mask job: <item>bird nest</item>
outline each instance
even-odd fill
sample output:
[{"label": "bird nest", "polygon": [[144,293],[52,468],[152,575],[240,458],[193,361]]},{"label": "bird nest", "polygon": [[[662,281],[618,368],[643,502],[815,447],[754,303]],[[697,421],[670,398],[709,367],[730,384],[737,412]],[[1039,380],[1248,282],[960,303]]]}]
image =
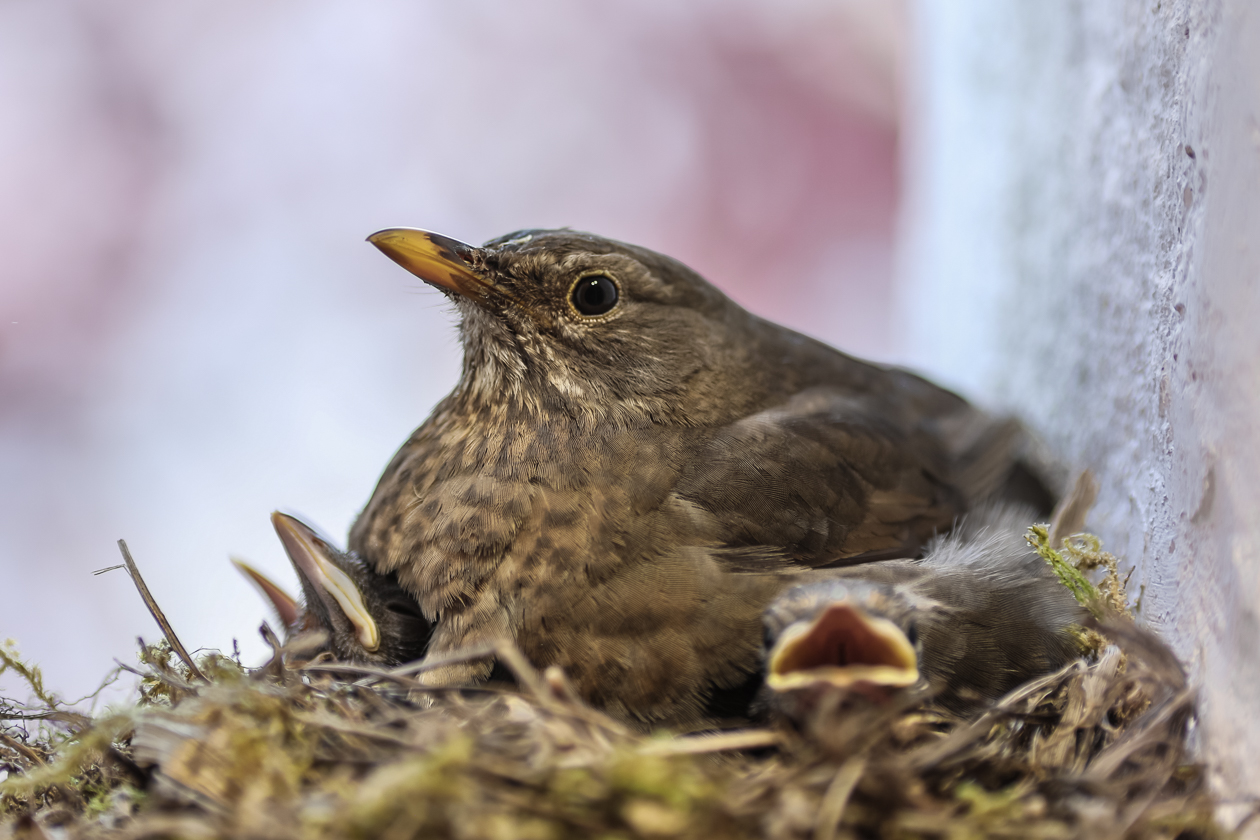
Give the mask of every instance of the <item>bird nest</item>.
[{"label": "bird nest", "polygon": [[1121,617],[1098,623],[1101,641],[1092,655],[1016,690],[977,716],[959,719],[911,697],[889,703],[834,697],[798,723],[681,736],[637,733],[579,701],[557,670],[538,672],[511,646],[466,652],[468,658],[492,654],[516,676],[516,686],[439,691],[416,682],[417,665],[389,671],[330,662],[282,644],[264,628],[275,655],[256,671],[220,654],[189,658],[161,617],[167,641],[141,649],[140,702],[129,710],[92,718],[74,711],[44,689],[38,670],[24,663],[12,648],[0,648],[0,668],[25,678],[35,699],[29,704],[0,701],[0,771],[0,838],[163,837],[741,838],[947,837],[1074,838],[1220,838],[1202,769],[1191,761],[1185,739],[1195,711],[1182,669],[1161,642]]}]

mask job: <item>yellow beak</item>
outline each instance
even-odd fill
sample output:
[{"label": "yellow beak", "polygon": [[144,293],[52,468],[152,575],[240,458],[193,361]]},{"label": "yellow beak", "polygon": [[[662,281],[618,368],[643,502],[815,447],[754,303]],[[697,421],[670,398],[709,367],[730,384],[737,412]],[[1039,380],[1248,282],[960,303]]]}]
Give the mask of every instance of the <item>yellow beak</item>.
[{"label": "yellow beak", "polygon": [[299,609],[295,598],[264,574],[243,560],[231,558],[232,563],[275,609],[283,624],[290,629],[296,628],[299,618]]},{"label": "yellow beak", "polygon": [[379,231],[369,236],[368,241],[397,263],[426,282],[474,299],[482,298],[489,284],[472,269],[465,257],[475,254],[479,249],[437,233],[411,228],[394,228]]},{"label": "yellow beak", "polygon": [[291,559],[312,584],[328,594],[336,603],[355,629],[356,637],[365,650],[373,651],[379,648],[381,639],[377,625],[367,609],[360,591],[352,579],[327,557],[327,546],[317,534],[298,520],[279,512],[274,512],[271,517],[273,525]]}]

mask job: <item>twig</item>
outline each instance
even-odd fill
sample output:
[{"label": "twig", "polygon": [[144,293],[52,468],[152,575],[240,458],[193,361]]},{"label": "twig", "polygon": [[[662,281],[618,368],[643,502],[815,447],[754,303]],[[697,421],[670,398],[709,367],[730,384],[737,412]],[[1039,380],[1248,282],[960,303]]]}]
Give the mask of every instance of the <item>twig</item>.
[{"label": "twig", "polygon": [[294,720],[305,724],[348,735],[353,735],[377,741],[405,747],[413,746],[410,740],[384,728],[348,722],[340,720],[334,715],[327,713],[299,713],[294,714]]},{"label": "twig", "polygon": [[211,682],[199,669],[179,640],[172,627],[146,585],[123,539],[119,539],[118,544],[128,571],[143,601],[174,651],[189,670],[191,674],[206,683]]},{"label": "twig", "polygon": [[451,664],[460,664],[471,660],[488,658],[494,656],[497,652],[497,647],[493,645],[483,645],[461,649],[444,657],[426,658],[391,669],[390,673],[395,676],[406,676],[434,669]]},{"label": "twig", "polygon": [[754,729],[704,735],[676,737],[666,741],[649,741],[637,750],[638,754],[655,756],[696,755],[773,747],[781,745],[783,741],[782,735],[774,730],[762,729]]},{"label": "twig", "polygon": [[300,668],[301,672],[351,674],[366,678],[389,681],[408,689],[428,690],[428,687],[422,685],[415,680],[405,676],[401,676],[388,670],[371,666],[365,666],[336,662],[330,663],[304,664]]},{"label": "twig", "polygon": [[115,658],[114,660],[118,668],[140,677],[147,678],[151,676],[151,674],[126,664]]},{"label": "twig", "polygon": [[283,644],[266,621],[260,623],[259,632],[264,641],[271,647],[272,651],[273,657],[279,657],[283,655]]},{"label": "twig", "polygon": [[494,652],[499,661],[512,672],[522,689],[531,694],[538,703],[545,708],[555,709],[557,702],[538,672],[519,649],[510,642],[501,640],[494,643]]},{"label": "twig", "polygon": [[848,759],[837,772],[824,795],[815,818],[814,836],[815,840],[835,840],[839,824],[846,806],[866,767],[867,759],[863,756],[855,756]]},{"label": "twig", "polygon": [[28,746],[17,739],[0,731],[0,743],[27,759],[32,765],[43,765],[47,763],[42,757]]},{"label": "twig", "polygon": [[13,721],[49,721],[69,727],[82,727],[90,723],[90,719],[82,714],[60,710],[52,710],[47,712],[27,713],[5,711],[0,714],[0,720]]},{"label": "twig", "polygon": [[1087,781],[1098,782],[1108,779],[1137,751],[1165,739],[1175,739],[1176,731],[1169,723],[1179,714],[1185,714],[1193,710],[1193,692],[1188,689],[1183,690],[1165,702],[1162,707],[1146,712],[1141,719],[1129,728],[1121,739],[1109,746],[1097,756],[1081,777]]},{"label": "twig", "polygon": [[[166,685],[187,692],[196,692],[196,686],[180,677],[175,670],[165,664],[154,661],[146,661],[150,672],[142,674],[143,677],[154,679]],[[143,638],[137,636],[137,641],[142,651],[146,648]]]},{"label": "twig", "polygon": [[405,676],[400,676],[396,671],[370,666],[357,665],[350,663],[327,662],[301,665],[299,670],[305,673],[340,673],[356,675],[361,678],[351,684],[358,687],[369,687],[378,682],[389,682],[411,691],[435,694],[447,692],[468,692],[498,694],[519,694],[515,690],[504,686],[482,684],[466,685],[446,685],[430,686]]}]

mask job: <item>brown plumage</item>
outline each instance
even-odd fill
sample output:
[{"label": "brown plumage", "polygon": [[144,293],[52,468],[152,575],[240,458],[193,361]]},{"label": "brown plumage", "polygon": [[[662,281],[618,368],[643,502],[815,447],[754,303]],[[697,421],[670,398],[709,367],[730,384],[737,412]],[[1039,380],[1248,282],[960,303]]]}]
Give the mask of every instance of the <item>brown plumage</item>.
[{"label": "brown plumage", "polygon": [[[986,416],[955,395],[905,371],[869,364],[747,313],[687,267],[655,252],[583,233],[539,230],[514,233],[477,248],[418,230],[390,230],[370,237],[386,254],[449,295],[460,313],[465,367],[459,384],[396,454],[350,534],[350,548],[381,573],[395,573],[435,626],[429,656],[499,637],[511,639],[538,665],[560,664],[587,699],[630,721],[691,727],[713,719],[727,692],[737,692],[758,672],[762,609],[784,586],[840,566],[915,554],[932,535],[947,528],[973,501],[1020,479],[1017,427]],[[452,685],[482,680],[492,667],[485,661],[428,672],[426,679]]]}]

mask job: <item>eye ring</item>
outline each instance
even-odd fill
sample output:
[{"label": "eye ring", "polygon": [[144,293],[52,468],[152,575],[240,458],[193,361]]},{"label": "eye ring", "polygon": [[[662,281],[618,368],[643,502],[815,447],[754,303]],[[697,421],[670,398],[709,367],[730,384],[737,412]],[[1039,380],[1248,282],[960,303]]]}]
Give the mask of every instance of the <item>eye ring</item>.
[{"label": "eye ring", "polygon": [[616,282],[607,274],[601,272],[584,275],[575,282],[570,291],[569,300],[572,307],[583,318],[592,318],[604,315],[616,307],[620,298],[619,288]]}]

